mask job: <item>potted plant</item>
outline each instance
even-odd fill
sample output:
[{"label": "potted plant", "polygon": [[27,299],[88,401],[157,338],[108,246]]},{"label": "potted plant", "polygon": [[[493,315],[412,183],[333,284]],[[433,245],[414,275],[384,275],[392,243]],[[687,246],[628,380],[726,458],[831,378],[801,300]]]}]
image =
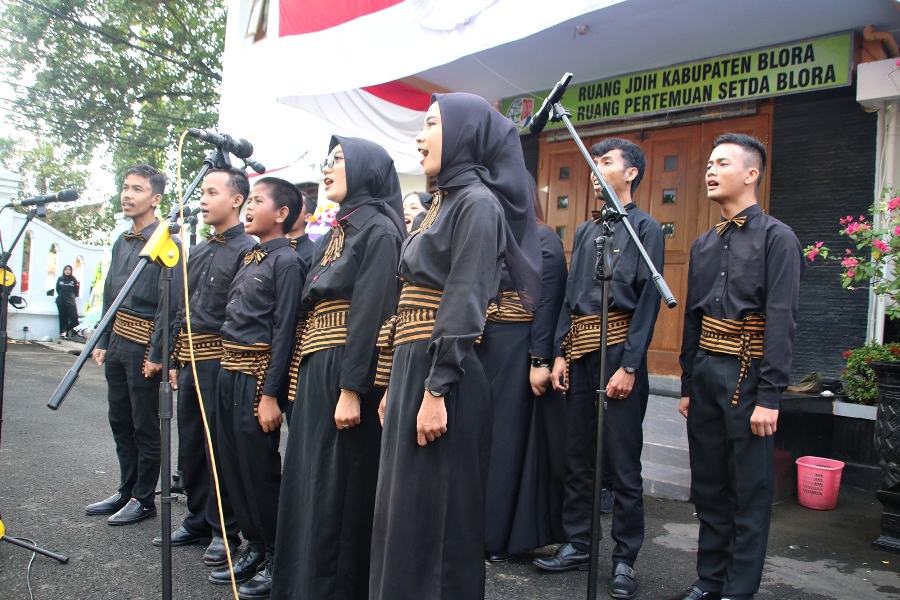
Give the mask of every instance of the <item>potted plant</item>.
[{"label": "potted plant", "polygon": [[[865,347],[846,351],[847,367],[844,376],[848,395],[863,403],[873,401],[873,380],[878,409],[875,425],[875,447],[878,454],[882,473],[881,488],[876,495],[883,504],[882,534],[873,544],[883,549],[900,552],[900,347],[896,344],[881,344],[872,339]],[[892,319],[900,317],[900,263],[897,259],[900,254],[900,197],[892,197],[886,193],[887,200],[876,202],[870,209],[871,217],[850,215],[840,220],[841,227],[840,234],[848,238],[853,246],[836,257],[821,241],[807,247],[804,251],[808,260],[839,260],[843,269],[840,279],[844,288],[868,287],[877,295],[885,299],[885,315]]]}]

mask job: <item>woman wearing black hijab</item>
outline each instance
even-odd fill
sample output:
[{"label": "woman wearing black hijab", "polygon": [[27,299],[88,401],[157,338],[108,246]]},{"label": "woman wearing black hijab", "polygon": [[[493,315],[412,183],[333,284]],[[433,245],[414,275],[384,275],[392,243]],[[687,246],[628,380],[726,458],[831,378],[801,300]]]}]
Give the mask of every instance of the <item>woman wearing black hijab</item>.
[{"label": "woman wearing black hijab", "polygon": [[58,308],[60,337],[67,337],[68,332],[74,333],[73,328],[78,325],[78,316],[77,312],[76,299],[80,294],[80,283],[74,277],[71,265],[66,265],[63,270],[63,275],[59,277],[56,283],[56,303]]},{"label": "woman wearing black hijab", "polygon": [[380,467],[373,534],[370,597],[374,600],[469,600],[483,597],[485,578],[484,553],[484,496],[492,429],[491,387],[473,348],[482,330],[489,301],[498,295],[501,264],[505,261],[513,283],[527,309],[533,310],[540,293],[540,247],[520,142],[514,125],[478,96],[457,93],[434,96],[417,141],[425,174],[438,176],[439,193],[422,225],[402,246],[399,274],[404,281],[394,333],[393,365],[385,405]]},{"label": "woman wearing black hijab", "polygon": [[301,300],[303,310],[310,311],[302,336],[296,402],[286,446],[279,510],[271,598],[334,599],[350,600],[368,598],[369,558],[381,431],[377,410],[385,389],[374,386],[377,357],[376,341],[382,322],[396,311],[399,288],[396,271],[401,243],[406,235],[399,182],[392,160],[383,148],[366,140],[333,136],[323,171],[326,197],[340,205],[334,226],[317,244]]}]

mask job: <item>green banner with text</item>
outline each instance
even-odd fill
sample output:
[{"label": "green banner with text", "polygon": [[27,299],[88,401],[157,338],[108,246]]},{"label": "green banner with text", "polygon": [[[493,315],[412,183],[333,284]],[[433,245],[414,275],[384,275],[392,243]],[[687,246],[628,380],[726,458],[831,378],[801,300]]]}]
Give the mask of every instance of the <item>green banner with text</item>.
[{"label": "green banner with text", "polygon": [[[573,124],[584,124],[607,120],[640,117],[719,104],[850,85],[853,32],[848,32],[831,36],[740,53],[602,80],[569,86],[562,100],[563,106],[570,111]],[[501,110],[521,129],[525,129],[550,90],[529,95],[504,99]],[[548,123],[547,128],[564,126],[560,123]]]}]

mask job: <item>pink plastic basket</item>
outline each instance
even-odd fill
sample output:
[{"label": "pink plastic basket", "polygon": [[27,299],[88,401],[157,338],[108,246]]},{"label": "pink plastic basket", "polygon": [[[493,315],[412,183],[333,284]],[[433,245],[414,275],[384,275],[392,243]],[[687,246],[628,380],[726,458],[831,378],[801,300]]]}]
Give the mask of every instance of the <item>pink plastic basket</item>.
[{"label": "pink plastic basket", "polygon": [[807,456],[796,459],[798,480],[798,503],[805,507],[817,510],[833,510],[836,506],[844,462],[812,456]]}]

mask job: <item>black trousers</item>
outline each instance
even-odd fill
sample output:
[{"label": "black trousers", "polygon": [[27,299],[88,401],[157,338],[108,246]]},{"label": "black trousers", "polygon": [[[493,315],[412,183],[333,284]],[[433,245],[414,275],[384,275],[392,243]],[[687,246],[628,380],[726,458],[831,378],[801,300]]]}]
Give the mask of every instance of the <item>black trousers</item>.
[{"label": "black trousers", "polygon": [[161,374],[146,379],[142,371],[146,347],[112,333],[106,355],[105,371],[108,387],[109,421],[115,443],[120,469],[120,480],[119,493],[126,498],[134,497],[142,503],[149,505],[155,503],[155,493],[160,471],[160,454],[161,450],[159,417],[158,412]]},{"label": "black trousers", "polygon": [[[612,488],[615,493],[611,534],[615,542],[612,558],[614,563],[634,564],[644,539],[643,483],[641,473],[641,454],[643,442],[642,424],[649,395],[649,382],[645,363],[636,373],[634,387],[626,399],[608,399],[604,416],[604,445],[608,460],[606,465],[612,476]],[[589,551],[590,547],[594,470],[596,449],[596,392],[598,388],[600,351],[596,351],[572,362],[569,371],[569,389],[567,393],[567,450],[565,492],[563,507],[563,527],[566,540],[582,551]],[[608,380],[619,367],[624,349],[624,343],[608,347],[606,376]]]},{"label": "black trousers", "polygon": [[[183,486],[187,495],[188,514],[183,521],[184,528],[195,535],[207,535],[222,536],[211,465],[198,396],[199,389],[208,421],[213,447],[216,447],[216,386],[220,368],[220,360],[215,359],[196,361],[197,383],[189,363],[180,368],[178,379],[177,406],[177,420],[179,440],[178,455],[178,467],[182,474]],[[237,520],[225,485],[220,462],[221,458],[217,455],[217,461],[220,493],[227,537],[235,543],[239,542]]]},{"label": "black trousers", "polygon": [[219,374],[216,411],[217,441],[217,451],[221,462],[220,466],[241,532],[251,547],[258,551],[264,551],[270,558],[274,555],[278,506],[281,478],[280,429],[265,433],[253,413],[257,378],[235,371],[221,369]]},{"label": "black trousers", "polygon": [[67,332],[78,325],[78,316],[76,304],[58,304],[59,330],[61,334]]},{"label": "black trousers", "polygon": [[701,524],[698,544],[696,585],[705,591],[720,592],[726,596],[755,594],[759,587],[765,558],[774,486],[774,436],[761,437],[753,434],[750,427],[750,418],[754,410],[759,377],[759,360],[754,360],[742,384],[738,403],[732,406],[732,399],[738,380],[740,365],[738,357],[708,353],[701,350],[695,358],[692,375],[693,395],[690,400],[687,424],[692,478],[691,495]]}]

